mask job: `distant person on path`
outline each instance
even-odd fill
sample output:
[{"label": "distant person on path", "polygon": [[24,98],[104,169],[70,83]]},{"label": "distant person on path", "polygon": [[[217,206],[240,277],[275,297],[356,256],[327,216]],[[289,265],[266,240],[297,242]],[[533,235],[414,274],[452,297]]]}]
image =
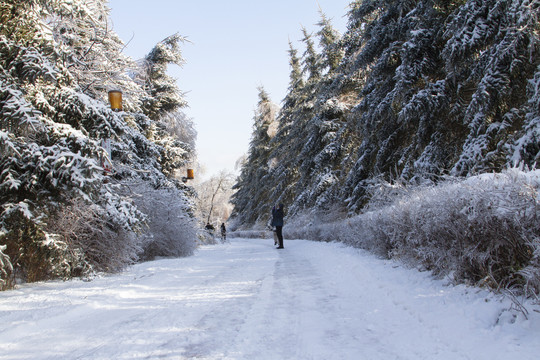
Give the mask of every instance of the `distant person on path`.
[{"label": "distant person on path", "polygon": [[272,224],[276,229],[276,234],[278,238],[278,244],[279,242],[277,249],[282,249],[284,248],[283,243],[283,239],[282,230],[284,223],[284,207],[282,203],[281,202],[277,208],[274,206],[272,210]]},{"label": "distant person on path", "polygon": [[221,226],[221,235],[223,243],[225,240],[226,242],[226,227],[224,223],[222,223]]}]

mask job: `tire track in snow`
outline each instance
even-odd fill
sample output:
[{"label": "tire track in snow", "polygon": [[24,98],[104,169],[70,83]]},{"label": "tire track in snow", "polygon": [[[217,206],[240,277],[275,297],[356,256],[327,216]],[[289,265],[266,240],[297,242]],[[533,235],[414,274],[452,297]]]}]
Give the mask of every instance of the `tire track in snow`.
[{"label": "tire track in snow", "polygon": [[[289,246],[284,251],[280,251],[272,273],[266,276],[260,288],[258,298],[238,336],[239,342],[236,347],[236,351],[232,350],[227,359],[340,359],[401,359],[400,355],[380,342],[376,333],[362,325],[351,327],[346,324],[356,324],[360,321],[348,307],[342,305],[339,297],[321,277],[322,270],[313,264],[310,259],[295,250],[295,246],[289,242]],[[340,294],[346,298],[345,304],[351,303],[347,294]]]}]

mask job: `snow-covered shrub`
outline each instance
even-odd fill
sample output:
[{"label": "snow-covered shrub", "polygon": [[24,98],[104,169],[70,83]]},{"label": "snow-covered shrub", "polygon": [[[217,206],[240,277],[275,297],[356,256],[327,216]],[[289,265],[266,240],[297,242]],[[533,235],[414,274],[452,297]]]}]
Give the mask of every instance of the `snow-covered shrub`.
[{"label": "snow-covered shrub", "polygon": [[370,211],[349,219],[328,223],[320,222],[312,215],[301,220],[296,219],[285,225],[284,232],[293,238],[305,238],[322,241],[339,241],[368,250],[388,258],[393,257],[430,270],[439,275],[452,274],[456,282],[469,282],[494,288],[515,287],[531,294],[540,292],[540,197],[540,170],[526,172],[514,169],[497,174],[487,174],[462,180],[453,179],[440,184],[397,190],[391,185],[384,186],[400,194],[392,203],[379,199],[379,204],[385,204],[380,208],[371,207]]},{"label": "snow-covered shrub", "polygon": [[523,286],[523,279],[519,272],[531,262],[534,242],[540,234],[538,223],[538,192],[540,185],[540,170],[526,174],[514,169],[500,174],[491,174],[469,178],[467,180],[415,191],[408,196],[397,201],[392,206],[381,211],[386,220],[385,229],[390,238],[392,246],[392,256],[399,256],[419,261],[426,267],[440,273],[454,272],[455,280],[482,283],[497,288],[516,285]]},{"label": "snow-covered shrub", "polygon": [[184,193],[171,183],[169,187],[154,188],[146,182],[128,185],[134,201],[140,211],[146,215],[147,230],[143,233],[143,246],[141,258],[147,260],[160,256],[176,257],[192,255],[196,247],[197,235],[196,220],[191,212],[191,204]]},{"label": "snow-covered shrub", "polygon": [[141,239],[116,222],[100,207],[86,203],[81,200],[75,200],[67,204],[63,205],[54,215],[48,223],[48,231],[61,239],[68,247],[74,261],[71,265],[71,272],[75,277],[95,272],[110,272],[119,271],[138,260],[138,255],[141,251]]},{"label": "snow-covered shrub", "polygon": [[44,232],[37,222],[31,218],[31,214],[26,203],[20,203],[7,208],[2,215],[4,232],[0,234],[0,242],[4,248],[4,254],[8,256],[14,269],[6,283],[13,285],[16,279],[31,282],[57,278],[69,278],[71,271],[72,256],[66,244]]},{"label": "snow-covered shrub", "polygon": [[540,294],[540,238],[538,235],[531,245],[533,252],[533,257],[527,266],[519,271],[519,274],[523,277],[525,281],[524,288],[526,293]]}]

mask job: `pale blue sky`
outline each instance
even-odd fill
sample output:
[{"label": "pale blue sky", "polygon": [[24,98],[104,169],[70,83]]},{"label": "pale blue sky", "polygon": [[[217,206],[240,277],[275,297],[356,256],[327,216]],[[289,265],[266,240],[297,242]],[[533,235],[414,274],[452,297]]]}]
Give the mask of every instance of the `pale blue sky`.
[{"label": "pale blue sky", "polygon": [[301,25],[305,26],[310,32],[317,32],[320,18],[319,6],[342,34],[346,28],[346,16],[350,0],[275,0],[271,1],[239,0],[224,1],[216,0],[197,1],[191,0],[109,0],[114,31],[128,44],[124,53],[138,60],[149,52],[157,42],[176,32],[192,41],[183,46],[183,53],[186,63],[183,68],[171,67],[169,73],[177,79],[180,89],[185,92],[189,107],[185,111],[194,121],[198,132],[197,149],[200,161],[207,169],[207,177],[225,169],[233,171],[236,160],[247,152],[252,129],[254,109],[257,103],[258,86],[264,86],[274,102],[279,104],[285,96],[289,82],[288,39],[303,53]]}]

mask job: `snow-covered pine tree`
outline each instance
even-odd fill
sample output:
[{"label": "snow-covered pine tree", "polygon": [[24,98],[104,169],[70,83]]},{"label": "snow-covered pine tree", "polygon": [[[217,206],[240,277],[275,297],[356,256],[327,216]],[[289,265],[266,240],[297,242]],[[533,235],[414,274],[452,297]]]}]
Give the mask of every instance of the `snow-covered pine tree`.
[{"label": "snow-covered pine tree", "polygon": [[[298,65],[292,57],[291,86],[278,116],[279,128],[272,142],[271,158],[276,165],[271,172],[272,183],[271,198],[283,200],[295,212],[325,203],[343,204],[351,212],[360,212],[369,200],[372,187],[381,180],[406,182],[437,181],[446,174],[465,175],[502,169],[517,162],[533,167],[539,156],[538,139],[538,2],[525,0],[456,1],[452,2],[435,0],[409,1],[392,1],[358,0],[351,4],[347,31],[335,48],[332,44],[327,18],[322,17],[320,30],[322,54],[316,53],[314,44],[306,28],[302,29],[306,50],[302,59],[302,79],[298,75]],[[332,70],[330,54],[338,48],[344,56],[339,65]]]},{"label": "snow-covered pine tree", "polygon": [[195,155],[195,144],[196,134],[192,120],[182,112],[182,107],[186,106],[186,102],[174,79],[167,74],[168,65],[183,65],[184,61],[181,53],[180,44],[185,40],[176,33],[158,43],[143,60],[139,62],[140,66],[134,73],[135,84],[139,85],[144,92],[141,102],[144,114],[133,113],[124,117],[131,125],[136,127],[143,136],[134,141],[139,157],[137,162],[141,161],[136,168],[128,164],[122,164],[125,159],[118,159],[118,168],[123,170],[118,180],[122,187],[121,193],[127,197],[131,197],[133,202],[146,218],[144,230],[141,235],[142,249],[139,253],[142,259],[151,259],[157,256],[183,256],[193,254],[196,239],[195,202],[195,190],[179,181],[178,170],[183,169]]},{"label": "snow-covered pine tree", "polygon": [[307,80],[307,84],[311,83],[315,83],[321,78],[321,74],[323,70],[323,61],[322,57],[316,50],[314,41],[313,36],[306,28],[302,26],[301,30],[303,34],[302,40],[305,45],[305,51],[302,60],[304,66],[303,69],[303,73]]},{"label": "snow-covered pine tree", "polygon": [[141,64],[143,71],[140,75],[139,82],[141,82],[148,96],[143,99],[143,105],[144,113],[152,119],[156,120],[165,114],[173,112],[187,105],[186,102],[178,88],[176,80],[167,74],[167,68],[169,64],[174,64],[182,67],[185,62],[181,53],[180,43],[185,43],[186,39],[178,34],[174,34],[159,42],[145,58]]},{"label": "snow-covered pine tree", "polygon": [[140,111],[141,104],[140,100],[144,93],[140,87],[135,84],[129,76],[129,70],[134,71],[138,66],[133,60],[122,53],[124,45],[119,37],[113,30],[109,17],[108,0],[97,0],[73,1],[68,5],[63,1],[41,1],[42,6],[47,15],[46,24],[55,43],[54,50],[58,59],[57,63],[59,67],[66,69],[81,92],[93,98],[107,101],[107,92],[112,89],[121,89],[125,99],[123,107],[131,111]]},{"label": "snow-covered pine tree", "polygon": [[514,134],[514,142],[509,146],[510,150],[508,154],[508,163],[513,164],[518,164],[522,163],[529,164],[540,164],[540,66],[538,66],[533,78],[529,83],[528,88],[528,105],[526,109],[525,119],[523,127]]},{"label": "snow-covered pine tree", "polygon": [[[174,127],[163,126],[165,134],[152,134],[156,121],[139,112],[138,101],[129,98],[131,93],[143,94],[146,90],[126,75],[133,63],[120,56],[121,42],[107,26],[105,1],[44,1],[36,0],[21,2],[2,0],[0,6],[0,71],[0,246],[2,250],[2,284],[12,284],[15,278],[28,281],[87,274],[96,271],[115,271],[136,260],[151,236],[139,237],[144,218],[152,220],[150,214],[142,214],[129,185],[142,184],[153,191],[166,188],[172,189],[174,196],[166,195],[169,200],[177,199],[183,216],[175,216],[178,222],[167,222],[167,226],[187,230],[194,228],[191,219],[193,212],[192,191],[170,176],[192,150],[173,139]],[[102,98],[109,87],[127,89],[126,112],[117,113],[110,110]],[[103,138],[112,140],[109,160],[114,166],[114,177],[104,175],[101,160],[109,156],[101,146]],[[180,242],[181,254],[191,253],[195,239],[188,236]],[[110,73],[101,68],[104,64],[110,66]],[[160,199],[151,195],[148,199]]]},{"label": "snow-covered pine tree", "polygon": [[[306,50],[302,59],[298,58],[296,49],[289,43],[290,64],[291,68],[289,91],[283,102],[284,104],[278,115],[278,127],[276,135],[271,141],[270,168],[268,179],[272,187],[269,192],[265,189],[255,188],[250,191],[267,194],[263,203],[272,203],[282,202],[287,205],[289,214],[293,214],[317,204],[322,208],[327,208],[329,204],[324,200],[330,199],[322,194],[334,183],[337,175],[342,173],[339,167],[340,159],[336,160],[345,139],[350,144],[344,131],[335,131],[344,126],[344,116],[347,105],[339,102],[345,97],[332,97],[340,91],[331,92],[330,88],[334,82],[337,66],[342,54],[339,42],[339,35],[332,27],[329,20],[321,13],[321,29],[318,33],[323,53],[317,53],[312,35],[303,27],[302,32]],[[268,218],[268,212],[266,208],[260,208],[258,218]],[[335,154],[332,159],[326,158],[329,153]],[[238,217],[246,216],[238,214]],[[334,190],[339,189],[337,185]]]},{"label": "snow-covered pine tree", "polygon": [[428,0],[415,2],[388,1],[384,2],[364,1],[355,3],[350,23],[359,26],[359,30],[349,29],[349,38],[355,38],[363,31],[356,53],[351,46],[347,51],[351,56],[349,70],[365,70],[369,76],[363,89],[361,102],[352,110],[351,114],[362,137],[362,143],[358,150],[359,161],[350,173],[346,192],[350,195],[350,209],[359,210],[368,198],[366,190],[374,177],[381,176],[388,180],[397,178],[406,181],[425,178],[436,180],[439,175],[449,173],[463,175],[502,169],[507,166],[515,136],[522,133],[528,119],[525,115],[529,104],[526,88],[538,65],[538,22],[536,18],[538,4],[527,1],[469,1],[448,3]]},{"label": "snow-covered pine tree", "polygon": [[323,68],[330,72],[332,72],[337,69],[343,57],[343,50],[340,41],[341,36],[338,31],[334,29],[330,20],[321,9],[320,11],[321,21],[317,24],[320,28],[317,34],[319,36],[319,40],[322,50]]},{"label": "snow-covered pine tree", "polygon": [[304,131],[307,139],[299,155],[300,162],[299,169],[300,177],[295,187],[296,198],[291,207],[290,213],[295,213],[299,211],[327,209],[335,205],[335,196],[329,195],[328,190],[332,188],[336,189],[342,173],[341,162],[341,150],[346,122],[345,115],[349,107],[344,101],[344,97],[334,90],[333,84],[336,78],[338,67],[342,59],[343,54],[340,41],[341,36],[332,26],[331,22],[321,10],[321,20],[318,24],[320,28],[317,33],[322,51],[318,56],[321,60],[321,76],[309,97],[313,104],[310,120],[306,124]]},{"label": "snow-covered pine tree", "polygon": [[288,90],[290,95],[294,94],[301,89],[304,85],[304,81],[302,75],[301,60],[298,56],[298,51],[293,45],[289,39],[289,48],[288,52],[289,56],[289,64],[291,68],[290,72],[289,81],[289,86]]},{"label": "snow-covered pine tree", "polygon": [[532,146],[515,157],[513,142],[528,132],[535,118],[527,115],[534,106],[534,90],[527,85],[534,82],[534,78],[540,64],[540,46],[538,14],[540,10],[539,1],[522,0],[469,1],[450,16],[445,34],[447,38],[443,51],[447,73],[447,84],[454,85],[452,89],[461,101],[453,103],[453,112],[459,114],[459,119],[465,127],[462,150],[451,172],[457,175],[467,175],[488,171],[499,171],[507,165],[509,159],[532,166],[531,160],[538,158],[538,146]]},{"label": "snow-covered pine tree", "polygon": [[68,245],[47,234],[44,229],[48,217],[58,208],[58,204],[79,196],[91,198],[99,191],[99,184],[102,178],[98,164],[91,156],[100,153],[96,142],[89,141],[71,127],[56,126],[41,109],[46,101],[44,94],[51,88],[62,88],[61,82],[69,83],[70,79],[55,63],[54,42],[46,25],[41,21],[48,18],[48,13],[40,1],[32,1],[21,4],[5,0],[0,7],[0,17],[7,20],[0,29],[0,138],[2,151],[0,155],[1,172],[0,177],[0,219],[1,225],[0,242],[14,269],[8,282],[13,283],[14,276],[32,281],[54,276],[69,276],[72,270],[80,265],[79,259],[69,251]]},{"label": "snow-covered pine tree", "polygon": [[167,74],[167,69],[169,65],[183,66],[184,62],[180,46],[186,40],[178,34],[174,34],[159,42],[144,59],[141,63],[141,69],[136,77],[137,81],[144,89],[146,93],[142,100],[144,113],[155,123],[148,129],[147,134],[155,143],[161,146],[161,152],[160,163],[164,172],[169,176],[174,176],[178,169],[184,167],[187,162],[194,154],[194,138],[181,140],[178,136],[178,132],[186,132],[186,135],[195,135],[191,121],[183,114],[181,109],[187,105],[182,93],[178,87],[176,80]]},{"label": "snow-covered pine tree", "polygon": [[[272,185],[267,198],[268,203],[274,204],[282,202],[288,206],[292,204],[296,195],[293,188],[297,181],[299,175],[295,162],[289,155],[297,153],[291,150],[291,137],[294,133],[297,127],[296,114],[302,111],[302,104],[305,98],[304,92],[305,80],[302,74],[302,59],[298,57],[298,52],[289,40],[289,62],[291,69],[288,93],[283,101],[283,105],[277,116],[276,123],[277,125],[276,134],[270,141],[270,147],[272,151],[269,156],[270,166],[270,177],[268,182]],[[269,216],[266,208],[260,210],[262,216]],[[301,145],[299,141],[293,144],[297,146]],[[239,212],[238,217],[244,216]],[[249,186],[248,182],[243,186]]]},{"label": "snow-covered pine tree", "polygon": [[259,222],[263,224],[269,219],[265,212],[269,212],[273,204],[269,199],[269,193],[273,187],[269,175],[270,170],[273,166],[270,156],[272,149],[270,144],[272,139],[275,135],[276,127],[276,117],[278,109],[277,105],[272,102],[268,94],[263,87],[259,87],[259,100],[253,121],[254,121],[247,160],[242,166],[241,171],[236,183],[233,188],[237,190],[231,199],[231,203],[236,207],[231,217],[235,220],[235,227],[240,227],[244,224],[252,224]]},{"label": "snow-covered pine tree", "polygon": [[[438,87],[426,92],[428,103],[418,102],[424,106],[409,119],[399,119],[400,112],[415,95],[434,85],[441,75],[436,72],[441,66],[436,48],[437,42],[434,37],[442,23],[431,5],[424,6],[423,2],[408,2],[386,1],[376,6],[374,1],[355,2],[351,14],[347,38],[359,40],[356,46],[350,44],[348,51],[351,55],[347,60],[348,66],[344,69],[348,74],[363,73],[367,76],[361,95],[361,100],[353,109],[350,116],[361,138],[361,143],[357,151],[358,161],[348,175],[347,186],[348,199],[350,208],[356,211],[362,207],[366,199],[366,191],[373,178],[382,175],[388,179],[398,177],[410,164],[410,154],[417,154],[422,151],[422,146],[415,142],[428,142],[432,132],[430,128],[438,117],[436,96]],[[419,126],[423,127],[420,138],[415,134]]]},{"label": "snow-covered pine tree", "polygon": [[[290,209],[294,209],[295,200],[298,195],[297,187],[302,174],[300,168],[304,159],[299,155],[308,144],[309,139],[307,130],[308,124],[314,115],[315,95],[323,70],[322,57],[316,50],[313,37],[306,28],[302,27],[303,40],[305,51],[298,64],[294,48],[290,46],[291,79],[289,93],[284,100],[284,104],[278,115],[278,129],[277,134],[272,141],[273,152],[270,156],[273,166],[271,174],[272,188],[269,199],[274,203],[283,202]],[[302,78],[298,79],[298,69],[297,64],[301,65]]]}]

